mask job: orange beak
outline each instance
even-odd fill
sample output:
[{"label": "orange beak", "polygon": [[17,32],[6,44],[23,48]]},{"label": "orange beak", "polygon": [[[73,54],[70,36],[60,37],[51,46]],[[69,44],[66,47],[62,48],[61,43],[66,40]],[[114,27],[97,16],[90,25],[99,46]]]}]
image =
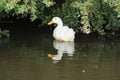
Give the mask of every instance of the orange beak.
[{"label": "orange beak", "polygon": [[51,21],[47,24],[50,25],[54,23],[55,22]]},{"label": "orange beak", "polygon": [[48,58],[51,58],[55,56],[51,54],[48,54]]}]

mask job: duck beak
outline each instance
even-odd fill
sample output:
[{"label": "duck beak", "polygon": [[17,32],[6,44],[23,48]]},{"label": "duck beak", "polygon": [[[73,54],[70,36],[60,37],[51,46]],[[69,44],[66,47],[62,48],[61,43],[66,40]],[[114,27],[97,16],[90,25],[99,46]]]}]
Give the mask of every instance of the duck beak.
[{"label": "duck beak", "polygon": [[50,25],[54,23],[55,22],[51,21],[47,24]]},{"label": "duck beak", "polygon": [[51,58],[55,56],[51,54],[48,54],[48,58]]}]

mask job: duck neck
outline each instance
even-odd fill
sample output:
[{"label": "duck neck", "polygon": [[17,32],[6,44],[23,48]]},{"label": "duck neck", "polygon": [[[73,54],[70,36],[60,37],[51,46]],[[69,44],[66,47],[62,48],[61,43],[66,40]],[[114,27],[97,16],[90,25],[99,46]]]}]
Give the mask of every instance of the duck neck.
[{"label": "duck neck", "polygon": [[63,23],[64,22],[60,21],[59,20],[58,27],[63,27]]}]

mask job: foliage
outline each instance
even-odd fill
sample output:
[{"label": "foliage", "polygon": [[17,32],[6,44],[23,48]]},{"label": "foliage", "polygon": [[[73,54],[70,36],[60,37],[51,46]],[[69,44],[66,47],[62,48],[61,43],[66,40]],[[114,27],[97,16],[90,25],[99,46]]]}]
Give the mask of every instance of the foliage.
[{"label": "foliage", "polygon": [[43,3],[48,7],[49,7],[55,4],[55,2],[51,0],[43,0],[42,3]]},{"label": "foliage", "polygon": [[73,1],[71,5],[71,6],[79,9],[81,17],[82,17],[81,23],[85,25],[91,26],[89,24],[89,19],[88,14],[89,16],[88,12],[89,12],[88,6],[92,5],[91,4],[89,0],[88,1],[84,0],[85,1],[81,0],[75,0],[77,1]]},{"label": "foliage", "polygon": [[12,17],[17,16],[18,18],[29,17],[30,17],[31,21],[33,21],[38,18],[42,19],[46,17],[44,14],[44,11],[46,7],[49,7],[55,4],[56,3],[51,0],[1,0],[0,3],[0,18],[5,17],[9,17],[14,16]]},{"label": "foliage", "polygon": [[[27,17],[30,13],[31,20],[34,20],[38,17],[36,15],[37,9],[36,5],[37,1],[35,0],[1,0],[0,5],[1,3],[0,8],[0,12],[3,13],[8,13],[4,16],[6,17],[6,16],[10,17],[8,16],[13,16],[17,15],[19,18],[19,16],[23,17]],[[1,15],[0,16],[3,17],[1,16],[5,14],[3,14]]]},{"label": "foliage", "polygon": [[[101,34],[103,34],[109,30],[110,30],[114,31],[119,30],[120,26],[120,20],[118,20],[118,19],[120,15],[120,1],[118,0],[84,0],[86,1],[80,0],[75,0],[72,4],[72,6],[77,8],[80,9],[81,14],[83,15],[82,18],[82,23],[86,25],[91,25],[94,32],[95,31],[96,31],[100,33]],[[83,16],[85,15],[86,17]],[[89,21],[90,19],[90,23]]]},{"label": "foliage", "polygon": [[[107,29],[107,31],[110,30],[114,31],[119,30],[120,26],[120,21],[119,21],[117,16],[119,15],[115,10],[113,7],[115,6],[110,6],[110,3],[108,2],[103,2],[106,0],[96,0],[96,3],[94,0],[94,4],[95,4],[97,5],[92,5],[90,8],[90,14],[89,12],[90,15],[89,16],[91,20],[94,30],[96,30],[101,33],[105,33],[106,31]],[[113,2],[115,2],[114,0]]]},{"label": "foliage", "polygon": [[[45,20],[47,24],[49,18],[50,21],[50,17],[51,18],[55,16],[58,16],[62,18],[64,23],[68,25],[75,26],[76,26],[78,21],[77,16],[80,15],[81,17],[81,21],[80,23],[86,26],[90,26],[93,32],[97,32],[96,31],[101,34],[104,34],[108,32],[108,31],[112,31],[112,32],[116,31],[120,29],[120,20],[118,19],[120,16],[120,1],[118,0],[73,0],[75,1],[71,0],[66,0],[65,3],[63,3],[61,7],[58,7],[56,6],[57,4],[54,5],[47,10],[48,13],[47,13],[47,17],[42,19],[46,19]],[[49,12],[50,15],[48,15]]]},{"label": "foliage", "polygon": [[1,27],[0,29],[0,39],[3,37],[9,37],[9,31],[7,30],[1,30]]},{"label": "foliage", "polygon": [[59,16],[63,21],[65,25],[73,26],[77,25],[78,17],[77,17],[79,13],[77,8],[74,8],[70,6],[69,7],[69,3],[70,5],[72,0],[68,0],[70,1],[66,1],[63,5],[62,3],[62,6],[56,9],[54,9],[56,8],[52,9],[51,17]]},{"label": "foliage", "polygon": [[9,43],[10,40],[8,36],[4,35],[1,35],[0,33],[0,45]]},{"label": "foliage", "polygon": [[78,22],[77,16],[80,15],[81,17],[81,21],[80,23],[84,25],[90,26],[93,32],[96,31],[101,34],[108,33],[106,32],[110,31],[114,32],[120,29],[120,0],[65,0],[65,2],[63,2],[61,6],[58,6],[59,3],[56,3],[56,0],[1,0],[0,3],[0,19],[1,17],[5,17],[16,16],[20,18],[27,17],[28,17],[33,21],[36,19],[41,19],[42,23],[42,24],[46,24],[49,21],[55,16],[57,16],[61,17],[64,23],[71,26],[76,26]]}]

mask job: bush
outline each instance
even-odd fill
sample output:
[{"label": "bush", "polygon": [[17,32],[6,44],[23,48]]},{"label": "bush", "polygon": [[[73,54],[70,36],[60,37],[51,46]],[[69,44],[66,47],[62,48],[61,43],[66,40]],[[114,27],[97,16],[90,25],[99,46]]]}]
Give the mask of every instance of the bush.
[{"label": "bush", "polygon": [[[26,17],[28,17],[29,14],[30,16],[31,21],[35,20],[37,18],[37,14],[39,11],[37,10],[37,6],[36,6],[38,2],[39,4],[39,0],[3,0],[1,1],[0,2],[0,14],[1,12],[0,16],[1,18],[4,17],[16,16],[21,18]],[[40,3],[42,4],[41,1]]]},{"label": "bush", "polygon": [[120,0],[64,0],[62,4],[58,6],[59,3],[56,3],[56,0],[1,0],[0,3],[0,19],[1,17],[12,16],[16,16],[21,18],[24,17],[30,17],[31,21],[33,21],[38,18],[39,19],[41,19],[42,23],[42,24],[46,24],[55,16],[61,17],[61,18],[65,24],[66,24],[73,27],[74,26],[76,26],[78,22],[78,15],[81,15],[81,21],[80,23],[84,25],[90,26],[92,28],[90,28],[93,32],[97,31],[98,33],[103,34],[110,32],[114,32],[120,29]]},{"label": "bush", "polygon": [[[98,33],[103,34],[109,31],[110,30],[114,32],[115,31],[120,29],[120,20],[118,19],[120,16],[120,1],[118,0],[84,0],[86,1],[80,0],[75,0],[72,5],[73,7],[78,8],[83,16],[82,18],[82,23],[85,25],[90,25],[92,26],[92,30],[95,31],[100,32]],[[84,17],[85,14],[86,17]]]},{"label": "bush", "polygon": [[[112,8],[116,5],[115,4],[112,6],[111,7],[109,1],[104,2],[106,1],[104,0],[97,0],[92,2],[95,3],[91,6],[90,6],[89,10],[90,8],[89,17],[90,19],[94,30],[98,31],[100,33],[105,33],[111,30],[114,32],[114,31],[119,30],[120,26],[120,21],[118,19],[118,15],[119,15],[117,11],[116,12],[115,8]],[[113,2],[115,2],[114,0]]]}]

